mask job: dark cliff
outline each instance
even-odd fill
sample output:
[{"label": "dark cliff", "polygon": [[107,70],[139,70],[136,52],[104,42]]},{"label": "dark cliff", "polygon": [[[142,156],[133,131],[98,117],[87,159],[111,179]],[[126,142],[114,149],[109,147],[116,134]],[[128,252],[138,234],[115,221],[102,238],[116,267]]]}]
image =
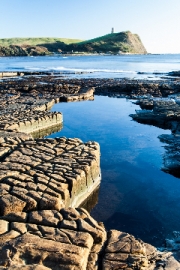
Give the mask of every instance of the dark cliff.
[{"label": "dark cliff", "polygon": [[33,56],[42,55],[46,55],[50,54],[50,53],[47,48],[40,46],[27,46],[29,45],[21,46],[15,45],[11,45],[6,47],[4,46],[0,46],[0,56]]}]

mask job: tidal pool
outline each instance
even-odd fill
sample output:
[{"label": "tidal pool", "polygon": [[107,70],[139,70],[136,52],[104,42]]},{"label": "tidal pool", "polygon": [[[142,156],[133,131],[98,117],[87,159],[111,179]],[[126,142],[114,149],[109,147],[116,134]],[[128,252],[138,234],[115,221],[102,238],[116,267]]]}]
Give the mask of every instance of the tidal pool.
[{"label": "tidal pool", "polygon": [[[101,149],[101,161],[102,179],[99,192],[98,201],[94,208],[91,210],[91,214],[96,220],[104,222],[107,229],[116,229],[130,233],[153,245],[160,246],[166,237],[175,230],[180,230],[180,179],[174,177],[160,170],[163,163],[164,144],[159,141],[158,135],[163,134],[170,134],[170,131],[161,129],[153,126],[145,125],[135,122],[128,116],[136,111],[134,110],[140,108],[129,100],[123,99],[95,96],[95,100],[70,103],[60,103],[53,106],[52,111],[59,111],[63,113],[64,122],[62,131],[53,133],[47,137],[51,138],[64,136],[72,138],[76,137],[81,139],[85,142],[91,140],[97,141],[100,145]],[[92,198],[97,198],[97,194],[90,199],[93,206]]]}]

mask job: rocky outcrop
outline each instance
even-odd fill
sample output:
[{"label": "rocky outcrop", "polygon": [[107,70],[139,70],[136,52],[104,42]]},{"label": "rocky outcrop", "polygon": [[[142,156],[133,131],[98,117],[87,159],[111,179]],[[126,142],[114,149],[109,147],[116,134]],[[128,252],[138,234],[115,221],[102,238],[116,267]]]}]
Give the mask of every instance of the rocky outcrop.
[{"label": "rocky outcrop", "polygon": [[[71,101],[89,99],[93,96],[94,89],[93,85],[98,89],[99,80],[81,81],[73,80],[69,83],[58,78],[54,84],[54,76],[47,76],[42,79],[31,77],[18,82],[11,80],[0,82],[1,93],[0,98],[1,117],[0,142],[0,269],[18,269],[27,270],[31,269],[76,270],[113,270],[117,269],[136,270],[180,270],[180,264],[176,259],[180,249],[178,237],[174,242],[166,240],[166,246],[163,252],[126,233],[113,230],[107,233],[102,223],[98,223],[91,217],[87,211],[81,208],[74,208],[80,205],[98,188],[101,176],[100,167],[100,150],[97,142],[91,142],[84,143],[77,138],[71,139],[63,138],[49,139],[33,139],[31,135],[37,124],[38,132],[47,120],[47,127],[53,119],[63,119],[61,114],[48,112],[49,108],[57,101]],[[171,137],[161,137],[163,141],[169,139],[172,154],[172,144],[179,151],[179,100],[149,100],[141,99],[139,103],[142,107],[154,110],[144,112],[150,115],[149,119],[156,119],[156,125],[166,125],[172,129],[175,135]],[[130,96],[134,95],[132,83],[128,93],[129,85],[124,91]],[[103,81],[107,87],[112,86],[111,91],[115,85],[114,82]],[[117,86],[116,94],[122,90],[122,84]],[[145,91],[141,85],[137,87],[137,91]],[[177,91],[177,83],[174,88],[167,91]],[[87,88],[83,87],[87,82]],[[27,132],[32,127],[32,131]],[[167,89],[165,85],[163,89]]]},{"label": "rocky outcrop", "polygon": [[105,255],[103,261],[103,265],[102,270],[117,269],[122,269],[131,270],[135,269],[148,270],[180,270],[180,264],[174,257],[171,252],[161,252],[152,246],[140,240],[135,239],[133,236],[123,232],[113,230],[108,233],[108,241],[107,246],[105,250]]},{"label": "rocky outcrop", "polygon": [[163,157],[164,163],[163,170],[167,172],[172,174],[177,177],[180,177],[180,171],[179,173],[180,163],[180,156],[179,152],[180,146],[180,103],[179,98],[176,97],[175,99],[168,99],[152,100],[154,99],[148,100],[140,100],[139,103],[143,108],[151,107],[153,110],[136,110],[136,114],[132,114],[131,117],[135,120],[141,123],[149,124],[157,126],[164,129],[170,129],[173,133],[170,135],[162,135],[158,138],[163,142],[169,144],[165,146],[166,151]]},{"label": "rocky outcrop", "polygon": [[6,77],[4,78],[8,77],[21,76],[27,75],[25,76],[29,75],[27,76],[31,75],[32,76],[47,75],[51,75],[51,72],[46,71],[48,72],[46,72],[42,71],[44,72],[39,72],[41,71],[37,72],[32,71],[30,72],[25,71],[21,72],[5,71],[4,72],[0,72],[0,77]]},{"label": "rocky outcrop", "polygon": [[76,94],[69,95],[69,94],[61,96],[60,99],[60,101],[64,101],[69,102],[83,100],[93,100],[94,98],[94,88],[90,88],[86,87],[88,88],[81,88],[81,90]]},{"label": "rocky outcrop", "polygon": [[167,128],[171,129],[174,133],[179,133],[180,110],[179,101],[175,101],[174,99],[167,99],[153,100],[149,101],[145,99],[144,101],[142,100],[140,101],[141,107],[147,108],[147,106],[152,108],[152,110],[136,110],[136,114],[132,114],[131,117],[135,120],[142,123],[152,124],[159,127],[163,128]]},{"label": "rocky outcrop", "polygon": [[20,76],[20,74],[25,75],[23,73],[13,72],[0,72],[0,77],[15,77],[13,76],[17,77],[15,76]]},{"label": "rocky outcrop", "polygon": [[7,47],[0,46],[0,57],[5,56],[40,56],[49,55],[50,53],[47,48],[46,48],[42,46],[36,46],[20,45],[22,46],[15,45],[11,45]]},{"label": "rocky outcrop", "polygon": [[54,113],[46,111],[33,110],[19,111],[13,110],[9,110],[7,114],[0,116],[1,125],[0,123],[0,129],[6,131],[15,131],[20,132],[31,133],[53,127],[62,124],[63,120],[62,115],[61,113]]},{"label": "rocky outcrop", "polygon": [[43,76],[41,80],[38,78],[38,82],[30,83],[28,79],[20,81],[15,81],[11,80],[0,82],[0,110],[1,108],[0,117],[0,130],[11,131],[24,132],[28,134],[33,133],[35,137],[39,137],[41,132],[43,135],[42,131],[46,134],[50,128],[58,128],[59,131],[62,127],[63,118],[61,113],[51,112],[49,110],[55,103],[60,102],[66,102],[84,100],[90,100],[94,98],[94,87],[82,87],[78,85],[73,85],[65,83],[61,84],[57,83],[48,83],[44,82],[45,78]]},{"label": "rocky outcrop", "polygon": [[180,136],[175,134],[167,135],[168,134],[163,134],[159,136],[159,138],[162,142],[167,144],[165,147],[165,153],[163,156],[163,165],[164,165],[162,169],[166,172],[167,172],[179,178],[180,178],[180,169],[179,171],[180,165]]},{"label": "rocky outcrop", "polygon": [[54,100],[50,101],[45,99],[35,99],[31,97],[23,97],[16,91],[12,94],[8,94],[5,96],[0,98],[0,110],[1,108],[0,117],[0,130],[7,131],[20,132],[24,132],[28,134],[31,133],[37,132],[58,126],[62,126],[63,118],[61,113],[51,112],[48,111],[53,105],[55,102]]},{"label": "rocky outcrop", "polygon": [[36,211],[25,213],[20,212],[12,213],[0,217],[0,269],[19,269],[24,270],[35,269],[70,270],[95,270],[99,269],[108,270],[112,269],[141,270],[152,270],[156,269],[163,270],[179,270],[180,264],[174,257],[171,252],[161,252],[152,246],[134,238],[132,235],[118,231],[113,230],[107,233],[102,223],[98,223],[91,217],[87,211],[81,208],[67,208],[60,211],[54,210],[48,210]]},{"label": "rocky outcrop", "polygon": [[178,77],[180,76],[180,71],[179,70],[177,71],[173,71],[168,73],[169,76],[173,76]]},{"label": "rocky outcrop", "polygon": [[95,93],[99,95],[104,95],[121,97],[125,97],[129,98],[138,99],[141,97],[145,98],[160,97],[167,97],[168,95],[175,94],[180,92],[180,83],[177,81],[161,81],[157,82],[157,81],[135,80],[122,80],[118,81],[114,81],[110,82],[106,81],[103,85],[97,85]]},{"label": "rocky outcrop", "polygon": [[[180,93],[180,80],[162,80],[156,81],[141,80],[113,79],[68,79],[68,81],[62,78],[62,72],[56,72],[53,74],[48,74],[48,72],[23,72],[23,74],[17,72],[17,76],[23,76],[20,81],[6,81],[0,82],[0,90],[13,91],[13,90],[18,91],[25,94],[29,94],[38,96],[43,95],[44,98],[59,98],[60,101],[66,101],[66,97],[71,95],[75,97],[80,95],[90,90],[94,90],[94,94],[98,95],[102,95],[114,97],[121,97],[130,98],[134,99],[145,98],[149,99],[155,97],[168,97],[169,95],[176,94]],[[79,97],[78,100],[84,99]],[[26,78],[26,75],[31,76]],[[45,75],[47,76],[40,76]]]},{"label": "rocky outcrop", "polygon": [[[14,99],[16,99],[16,104],[19,100],[19,104],[31,105],[31,108],[37,104],[38,109],[42,103],[45,105],[43,110],[48,109],[56,102],[60,102],[75,101],[93,99],[94,95],[95,88],[91,86],[85,86],[78,82],[69,83],[68,84],[66,80],[60,79],[55,75],[47,76],[27,78],[25,75],[21,81],[11,80],[13,81],[6,81],[0,82],[0,88],[2,96],[3,101],[8,103]],[[18,100],[19,96],[22,98]],[[49,104],[46,104],[51,102],[51,105]],[[1,102],[1,95],[0,100]]]},{"label": "rocky outcrop", "polygon": [[97,270],[99,263],[99,254],[101,254],[106,238],[106,232],[102,224],[98,224],[84,209],[76,209],[71,208],[67,209],[62,209],[60,212],[56,210],[52,210],[36,211],[27,213],[15,212],[0,218],[0,269],[34,269],[73,270]]},{"label": "rocky outcrop", "polygon": [[100,168],[100,157],[99,145],[94,142],[89,142],[85,144],[79,139],[71,139],[61,138],[51,139],[23,140],[19,138],[1,138],[0,143],[1,154],[0,173],[0,188],[1,192],[0,201],[0,214],[3,215],[13,212],[36,210],[53,209],[59,210],[66,206],[79,206],[91,193],[99,184],[101,179]]}]

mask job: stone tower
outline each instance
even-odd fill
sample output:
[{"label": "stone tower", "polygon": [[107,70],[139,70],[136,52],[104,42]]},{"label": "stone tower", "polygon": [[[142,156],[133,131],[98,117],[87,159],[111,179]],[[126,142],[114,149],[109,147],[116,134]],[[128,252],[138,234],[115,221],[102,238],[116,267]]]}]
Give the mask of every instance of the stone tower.
[{"label": "stone tower", "polygon": [[111,34],[115,33],[114,32],[114,26],[111,30]]}]

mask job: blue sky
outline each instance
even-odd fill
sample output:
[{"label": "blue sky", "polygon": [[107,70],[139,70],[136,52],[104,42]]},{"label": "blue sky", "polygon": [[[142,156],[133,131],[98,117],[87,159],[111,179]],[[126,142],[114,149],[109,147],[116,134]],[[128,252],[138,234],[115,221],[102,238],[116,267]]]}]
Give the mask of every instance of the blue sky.
[{"label": "blue sky", "polygon": [[0,38],[21,37],[56,37],[71,38],[88,39],[104,35],[110,32],[113,26],[116,32],[129,30],[133,33],[137,33],[140,37],[148,52],[153,53],[180,53],[180,33],[179,29],[180,23],[180,0],[92,0],[90,1],[82,0],[0,0]]}]

